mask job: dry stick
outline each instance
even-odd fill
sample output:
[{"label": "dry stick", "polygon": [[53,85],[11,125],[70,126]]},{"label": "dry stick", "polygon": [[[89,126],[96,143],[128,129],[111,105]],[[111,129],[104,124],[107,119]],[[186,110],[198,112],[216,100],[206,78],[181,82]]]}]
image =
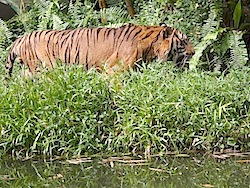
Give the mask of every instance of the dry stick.
[{"label": "dry stick", "polygon": [[[99,4],[99,6],[102,10],[103,9],[107,8],[107,4],[105,0],[98,0]],[[106,23],[106,19],[102,16],[101,17],[101,21],[104,25]]]},{"label": "dry stick", "polygon": [[133,0],[125,0],[126,5],[128,12],[132,18],[133,16],[134,18],[135,11],[133,5]]},{"label": "dry stick", "polygon": [[105,0],[98,0],[99,4],[99,7],[102,8],[107,8],[107,4]]}]

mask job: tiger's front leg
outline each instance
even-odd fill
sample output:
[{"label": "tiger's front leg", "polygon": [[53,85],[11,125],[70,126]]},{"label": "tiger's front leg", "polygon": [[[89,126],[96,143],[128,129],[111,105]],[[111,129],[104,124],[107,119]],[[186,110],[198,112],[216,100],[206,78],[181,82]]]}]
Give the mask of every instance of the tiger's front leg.
[{"label": "tiger's front leg", "polygon": [[122,56],[121,57],[121,54],[119,58],[119,56],[117,52],[113,54],[112,55],[106,62],[108,62],[105,65],[105,69],[108,74],[113,75],[117,72],[123,72],[129,69],[134,67],[136,60],[137,62],[137,57],[135,56],[139,53],[135,52],[130,55]]}]

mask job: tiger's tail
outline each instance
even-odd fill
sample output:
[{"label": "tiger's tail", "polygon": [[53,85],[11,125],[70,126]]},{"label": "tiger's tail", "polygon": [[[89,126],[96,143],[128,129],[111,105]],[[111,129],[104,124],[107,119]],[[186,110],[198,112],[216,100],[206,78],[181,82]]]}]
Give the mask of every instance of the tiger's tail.
[{"label": "tiger's tail", "polygon": [[19,57],[19,53],[16,49],[16,44],[18,44],[17,40],[12,46],[9,52],[9,54],[7,58],[7,62],[5,66],[6,70],[6,73],[7,77],[11,77],[12,73],[15,60],[17,57],[18,55]]},{"label": "tiger's tail", "polygon": [[6,69],[6,73],[8,77],[12,77],[11,76],[13,69],[14,63],[17,56],[14,52],[15,51],[11,50],[7,58],[7,62],[5,67]]}]

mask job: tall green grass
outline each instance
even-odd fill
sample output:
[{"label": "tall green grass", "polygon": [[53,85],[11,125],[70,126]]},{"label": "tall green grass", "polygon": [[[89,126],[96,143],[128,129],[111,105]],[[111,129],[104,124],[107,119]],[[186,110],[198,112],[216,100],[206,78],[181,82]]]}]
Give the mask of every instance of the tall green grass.
[{"label": "tall green grass", "polygon": [[33,80],[19,77],[17,72],[7,84],[2,78],[0,85],[0,127],[1,131],[0,140],[0,147],[2,151],[19,156],[35,154],[54,155],[64,155],[68,156],[95,153],[102,154],[136,152],[157,153],[171,150],[176,152],[201,150],[210,151],[232,147],[238,149],[247,150],[250,145],[250,112],[249,108],[250,100],[250,68],[245,68],[241,70],[233,70],[225,76],[220,76],[206,72],[179,71],[170,66],[155,63],[145,67],[141,67],[139,71],[133,70],[111,77],[98,73],[94,70],[87,72],[78,67],[62,67],[48,71],[36,76]]}]

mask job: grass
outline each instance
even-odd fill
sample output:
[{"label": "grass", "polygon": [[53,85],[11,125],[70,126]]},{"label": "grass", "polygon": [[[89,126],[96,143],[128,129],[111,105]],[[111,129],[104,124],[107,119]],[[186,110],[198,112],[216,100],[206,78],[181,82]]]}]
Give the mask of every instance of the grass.
[{"label": "grass", "polygon": [[233,70],[225,76],[219,76],[208,72],[192,71],[179,71],[170,66],[155,63],[137,70],[132,70],[120,75],[110,78],[98,73],[94,70],[87,72],[78,67],[62,67],[37,75],[34,80],[20,78],[18,70],[7,84],[2,77],[0,85],[0,127],[1,131],[0,140],[0,149],[5,153],[11,153],[16,156],[43,155],[47,156],[60,155],[69,156],[87,154],[101,154],[145,152],[145,154],[150,154],[169,151],[184,152],[200,150],[205,151],[212,151],[227,148],[246,150],[250,147],[250,112],[249,108],[250,98],[250,80],[249,67],[241,70]]}]

